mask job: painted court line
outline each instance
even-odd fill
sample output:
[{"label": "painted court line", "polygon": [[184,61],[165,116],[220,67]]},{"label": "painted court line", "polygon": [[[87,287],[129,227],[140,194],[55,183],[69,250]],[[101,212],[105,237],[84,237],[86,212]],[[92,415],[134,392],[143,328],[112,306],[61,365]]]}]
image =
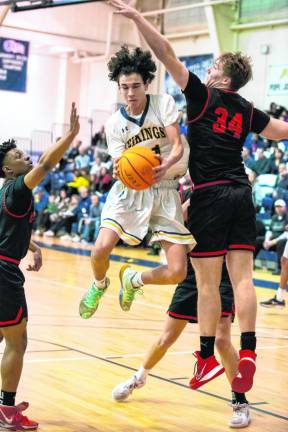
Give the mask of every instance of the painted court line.
[{"label": "painted court line", "polygon": [[[56,343],[41,339],[36,338],[32,338],[32,340],[40,342],[44,342],[51,345],[59,347],[68,349],[75,352],[107,363],[116,366],[135,372],[138,370],[125,364],[120,363],[95,355],[86,352],[81,350],[75,349],[69,346]],[[288,417],[274,412],[269,410],[265,410],[251,405],[251,410],[264,414],[283,420],[288,421]],[[169,379],[154,374],[150,374],[150,376],[159,380],[187,389],[191,391],[188,385],[180,383],[176,381],[172,381]],[[219,400],[225,401],[230,403],[230,399],[221,396],[213,393],[198,389],[196,391],[204,395],[212,397]]]}]

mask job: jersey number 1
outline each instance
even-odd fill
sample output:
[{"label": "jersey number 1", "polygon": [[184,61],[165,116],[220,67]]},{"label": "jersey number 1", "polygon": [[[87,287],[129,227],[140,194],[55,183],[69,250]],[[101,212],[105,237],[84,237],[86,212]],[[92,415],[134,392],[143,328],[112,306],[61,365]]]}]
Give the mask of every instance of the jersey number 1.
[{"label": "jersey number 1", "polygon": [[219,134],[223,134],[228,130],[232,132],[234,137],[239,139],[241,135],[243,129],[242,126],[243,121],[243,117],[241,113],[236,113],[233,118],[229,121],[227,126],[228,114],[228,112],[226,108],[219,107],[215,109],[215,113],[217,116],[216,122],[214,123],[213,124],[213,131]]}]

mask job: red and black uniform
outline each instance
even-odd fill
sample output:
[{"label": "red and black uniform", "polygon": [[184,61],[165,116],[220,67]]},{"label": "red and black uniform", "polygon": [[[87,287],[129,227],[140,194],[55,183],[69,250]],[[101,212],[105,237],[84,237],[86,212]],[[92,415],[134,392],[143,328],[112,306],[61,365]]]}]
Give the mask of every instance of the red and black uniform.
[{"label": "red and black uniform", "polygon": [[[198,294],[195,273],[189,258],[188,262],[187,275],[184,281],[177,286],[167,312],[170,317],[177,319],[187,320],[191,323],[194,323],[198,322],[197,304]],[[220,285],[221,309],[221,317],[231,317],[231,320],[234,321],[235,310],[234,305],[234,298],[233,291],[226,264],[223,264],[222,275]]]},{"label": "red and black uniform", "polygon": [[194,188],[188,213],[188,226],[197,241],[197,245],[191,253],[191,257],[204,257],[224,255],[231,249],[254,250],[256,237],[255,214],[251,190],[245,171],[241,153],[246,137],[250,131],[260,133],[267,125],[270,119],[268,115],[254,108],[252,104],[235,92],[207,87],[199,80],[197,76],[190,72],[188,84],[184,92],[187,103],[188,131],[187,136],[190,148],[189,169]]},{"label": "red and black uniform", "polygon": [[20,176],[16,179],[12,180],[7,180],[0,191],[0,327],[15,325],[20,323],[23,318],[28,318],[26,300],[23,286],[25,279],[23,274],[19,267],[20,261],[27,253],[31,237],[32,227],[34,215],[34,205],[32,191],[28,189],[24,182],[24,176]]}]

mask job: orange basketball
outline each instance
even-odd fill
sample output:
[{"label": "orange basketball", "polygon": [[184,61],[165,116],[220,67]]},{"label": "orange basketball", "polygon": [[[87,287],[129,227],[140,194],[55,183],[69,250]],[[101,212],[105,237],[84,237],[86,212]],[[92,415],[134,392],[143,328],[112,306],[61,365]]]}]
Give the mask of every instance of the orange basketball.
[{"label": "orange basketball", "polygon": [[135,146],[124,151],[119,161],[118,165],[119,177],[122,182],[129,188],[137,190],[143,190],[151,186],[155,182],[153,178],[153,171],[152,169],[160,164],[160,162],[156,155],[154,151],[147,147],[139,146]]}]

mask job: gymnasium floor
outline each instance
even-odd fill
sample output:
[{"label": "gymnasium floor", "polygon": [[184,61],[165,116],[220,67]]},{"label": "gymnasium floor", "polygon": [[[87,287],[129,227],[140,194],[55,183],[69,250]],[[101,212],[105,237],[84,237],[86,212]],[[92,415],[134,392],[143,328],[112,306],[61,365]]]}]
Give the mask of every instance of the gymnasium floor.
[{"label": "gymnasium floor", "polygon": [[[78,315],[78,302],[91,280],[90,261],[87,252],[89,247],[62,242],[63,247],[45,239],[43,250],[44,264],[40,272],[33,274],[26,272],[26,290],[30,313],[29,318],[29,341],[22,380],[18,394],[18,400],[28,400],[31,404],[28,415],[40,422],[40,432],[143,432],[177,432],[188,431],[195,432],[228,431],[227,422],[231,415],[229,386],[224,374],[195,393],[189,389],[188,384],[193,372],[194,358],[191,353],[198,345],[197,325],[189,325],[179,340],[154,370],[144,388],[134,392],[131,399],[125,403],[117,404],[111,399],[111,390],[116,384],[128,378],[139,366],[146,350],[161,332],[167,306],[174,290],[173,285],[157,288],[147,285],[144,297],[139,296],[129,313],[122,312],[118,303],[118,272],[123,262],[134,262],[140,270],[156,264],[158,258],[147,256],[147,251],[136,249],[115,249],[110,270],[111,285],[94,317],[89,320],[82,320]],[[288,310],[265,309],[258,307],[258,367],[254,387],[248,395],[251,406],[253,419],[249,431],[261,432],[266,431],[283,432],[288,430],[287,402],[288,376],[287,356],[288,352]],[[276,287],[278,278],[258,271],[255,275],[256,285]],[[270,288],[257,288],[258,300],[266,299],[275,293]],[[238,347],[239,332],[237,322],[232,328],[233,340]],[[28,263],[27,258],[22,267]]]}]

